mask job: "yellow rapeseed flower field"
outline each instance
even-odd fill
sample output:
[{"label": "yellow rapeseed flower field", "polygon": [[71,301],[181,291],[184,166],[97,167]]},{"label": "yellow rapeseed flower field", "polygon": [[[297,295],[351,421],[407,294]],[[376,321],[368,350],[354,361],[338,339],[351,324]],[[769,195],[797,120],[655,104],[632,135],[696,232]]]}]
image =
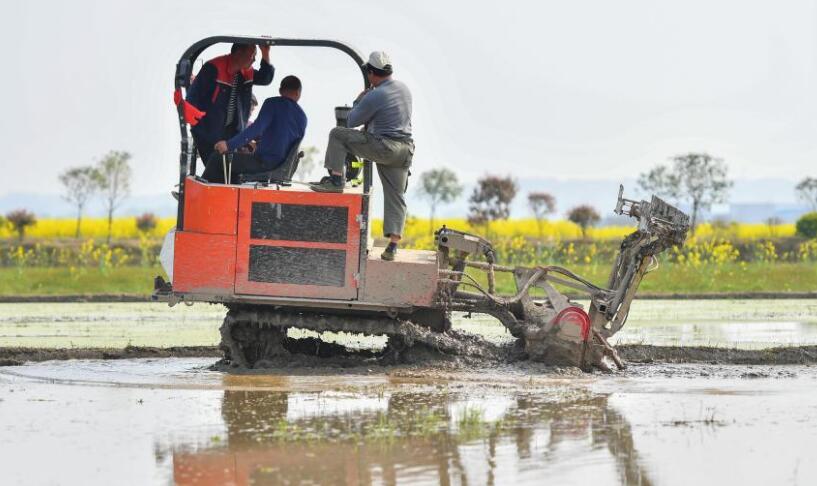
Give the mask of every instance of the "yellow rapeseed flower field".
[{"label": "yellow rapeseed flower field", "polygon": [[[48,238],[71,238],[75,236],[76,226],[76,220],[71,218],[44,218],[38,220],[34,226],[26,228],[26,237],[47,239]],[[140,236],[137,229],[135,217],[119,217],[113,219],[112,230],[112,238],[116,239],[127,238],[136,238]],[[106,218],[83,218],[81,225],[81,238],[105,238],[107,234],[108,223]],[[157,218],[157,226],[146,236],[157,238],[162,237],[169,229],[175,225],[175,217],[169,218]],[[2,227],[0,231],[0,237],[11,237],[15,235],[9,227]]]},{"label": "yellow rapeseed flower field", "polygon": [[[504,238],[523,237],[559,241],[577,239],[582,236],[579,226],[567,220],[544,221],[540,229],[535,219],[510,219],[492,223],[487,230],[487,235],[492,238]],[[735,223],[724,226],[705,223],[698,226],[696,238],[700,240],[716,239],[743,240],[752,240],[793,236],[795,232],[795,224],[781,224],[773,227],[765,224],[755,224]],[[630,226],[607,226],[588,229],[588,238],[598,241],[618,240],[635,230],[635,225]],[[428,219],[409,218],[406,223],[404,238],[411,240],[423,240],[430,237],[431,229]],[[434,221],[434,229],[444,225],[455,229],[482,234],[486,234],[485,228],[472,228],[464,218],[456,219],[439,219]],[[374,220],[372,224],[372,235],[378,237],[382,235],[382,220]]]},{"label": "yellow rapeseed flower field", "polygon": [[[450,218],[434,220],[434,229],[443,225],[464,231],[485,234],[490,238],[501,239],[519,237],[561,241],[581,238],[581,229],[575,224],[565,220],[545,221],[540,228],[535,219],[512,219],[494,222],[487,229],[483,227],[477,228],[471,227],[465,218]],[[795,235],[795,228],[793,224],[781,224],[773,227],[765,224],[750,224],[736,223],[728,225],[713,225],[705,223],[699,226],[696,236],[697,240],[717,239],[740,240],[754,240]],[[33,238],[70,238],[74,236],[76,220],[70,218],[42,218],[34,226],[26,229],[26,236]],[[404,237],[407,241],[431,242],[431,229],[428,219],[411,217],[407,220]],[[599,241],[617,240],[633,231],[634,226],[606,226],[588,229],[588,238]],[[136,238],[140,236],[136,226],[136,217],[114,217],[112,232],[113,238]],[[107,220],[103,218],[84,218],[81,227],[81,238],[104,238],[107,234]],[[160,238],[175,224],[175,218],[158,218],[156,228],[148,233],[147,237]],[[375,219],[372,223],[372,236],[377,237],[382,236],[382,220]],[[0,238],[7,238],[15,236],[10,227],[0,227]]]}]

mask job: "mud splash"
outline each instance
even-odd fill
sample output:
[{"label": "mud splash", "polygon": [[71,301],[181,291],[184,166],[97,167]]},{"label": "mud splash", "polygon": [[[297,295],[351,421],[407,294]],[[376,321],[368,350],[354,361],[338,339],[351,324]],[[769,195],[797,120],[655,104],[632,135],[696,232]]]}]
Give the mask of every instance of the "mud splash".
[{"label": "mud splash", "polygon": [[381,368],[420,365],[428,365],[449,368],[479,366],[513,362],[523,358],[518,347],[513,345],[498,345],[476,335],[453,330],[446,333],[426,333],[421,340],[413,340],[417,335],[390,336],[385,347],[377,350],[367,349],[351,349],[343,345],[312,337],[302,338],[283,337],[276,344],[279,348],[271,350],[271,345],[263,343],[259,346],[265,354],[251,368],[230,359],[231,351],[225,352],[225,357],[215,364],[212,369],[234,373],[262,373],[266,370],[283,369],[332,367],[343,368],[369,367],[374,366]]}]

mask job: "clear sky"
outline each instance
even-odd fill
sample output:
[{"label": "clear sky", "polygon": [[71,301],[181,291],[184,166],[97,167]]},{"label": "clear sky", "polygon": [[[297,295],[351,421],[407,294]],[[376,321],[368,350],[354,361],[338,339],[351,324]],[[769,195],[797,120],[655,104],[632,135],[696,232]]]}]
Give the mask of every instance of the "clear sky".
[{"label": "clear sky", "polygon": [[[817,4],[813,1],[686,0],[682,2],[643,0],[595,0],[522,2],[424,1],[346,1],[76,0],[68,2],[30,0],[4,3],[0,45],[4,67],[0,82],[4,106],[0,134],[3,150],[0,195],[20,192],[59,193],[58,173],[68,167],[91,163],[110,149],[128,150],[134,155],[134,195],[166,193],[176,181],[179,137],[172,100],[174,66],[183,50],[201,37],[223,33],[345,40],[363,52],[385,50],[392,56],[396,76],[408,83],[414,94],[416,152],[414,173],[438,166],[452,167],[467,182],[485,172],[510,173],[519,178],[631,178],[679,151],[704,150],[727,160],[735,177],[796,179],[817,173]],[[272,48],[272,59],[277,71],[273,88],[255,89],[259,98],[277,94],[277,83],[285,74],[298,74],[304,81],[302,104],[309,117],[306,143],[323,148],[335,105],[351,102],[363,84],[352,61],[340,53],[315,49]],[[208,59],[222,52],[223,48],[207,52]]]}]

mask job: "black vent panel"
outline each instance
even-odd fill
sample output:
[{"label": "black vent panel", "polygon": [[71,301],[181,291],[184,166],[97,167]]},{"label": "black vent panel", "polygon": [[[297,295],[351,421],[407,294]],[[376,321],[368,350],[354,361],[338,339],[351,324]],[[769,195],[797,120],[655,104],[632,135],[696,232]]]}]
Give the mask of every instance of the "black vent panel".
[{"label": "black vent panel", "polygon": [[319,242],[328,243],[346,243],[348,230],[348,208],[344,206],[319,206],[275,203],[253,202],[252,207],[250,235],[252,239]]},{"label": "black vent panel", "polygon": [[249,271],[248,280],[255,282],[302,285],[310,285],[344,287],[346,271],[346,250],[311,248],[297,248],[273,246],[251,245],[249,251]]}]

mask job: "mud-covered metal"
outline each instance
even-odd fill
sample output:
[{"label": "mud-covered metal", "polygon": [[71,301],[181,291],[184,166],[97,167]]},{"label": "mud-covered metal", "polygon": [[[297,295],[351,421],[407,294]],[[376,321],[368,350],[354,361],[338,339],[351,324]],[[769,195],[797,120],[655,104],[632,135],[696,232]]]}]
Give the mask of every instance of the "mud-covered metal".
[{"label": "mud-covered metal", "polygon": [[[531,359],[559,365],[573,365],[585,369],[596,367],[606,369],[605,357],[609,357],[618,368],[624,366],[607,339],[620,330],[626,320],[632,300],[644,275],[657,265],[656,255],[669,248],[684,243],[689,226],[689,216],[654,195],[650,202],[624,199],[621,186],[615,212],[638,219],[637,229],[622,242],[606,288],[598,286],[565,268],[553,265],[532,268],[522,267],[513,268],[494,264],[495,252],[485,240],[443,227],[435,234],[440,258],[440,304],[452,310],[486,313],[495,316],[516,337],[524,342],[524,348]],[[512,273],[518,293],[511,296],[497,295],[494,291],[495,272]],[[587,313],[556,289],[555,285],[587,293],[591,302]],[[534,297],[530,294],[533,287],[543,291],[544,297]],[[474,252],[486,261],[472,261]],[[484,273],[482,280],[474,275]],[[487,288],[481,284],[487,282]]]}]

